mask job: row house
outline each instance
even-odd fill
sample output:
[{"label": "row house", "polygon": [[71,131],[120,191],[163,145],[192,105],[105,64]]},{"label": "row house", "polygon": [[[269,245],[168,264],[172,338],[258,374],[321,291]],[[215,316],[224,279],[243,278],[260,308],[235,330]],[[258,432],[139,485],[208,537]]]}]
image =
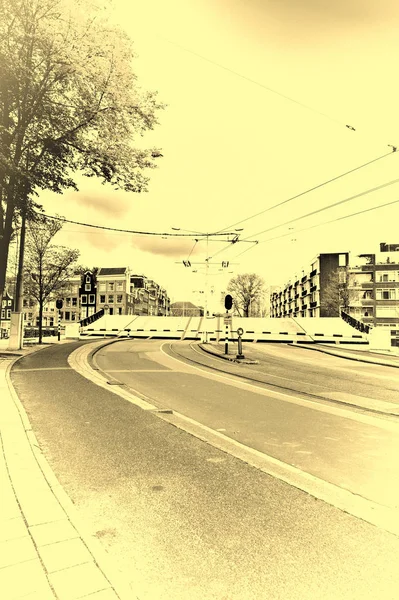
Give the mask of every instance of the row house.
[{"label": "row house", "polygon": [[328,284],[331,273],[338,269],[347,267],[349,262],[349,253],[327,253],[319,254],[311,263],[308,273],[302,272],[302,276],[293,278],[284,288],[271,292],[270,297],[270,316],[278,318],[283,317],[326,317],[339,316],[339,307],[333,315],[330,310],[326,305],[324,296],[324,292]]},{"label": "row house", "polygon": [[[66,284],[63,290],[63,306],[60,312],[61,323],[66,324],[77,322],[94,314],[103,308],[111,315],[168,315],[170,311],[170,300],[165,289],[143,275],[133,275],[128,267],[104,267],[95,272],[87,271],[83,274],[75,274]],[[26,326],[38,326],[38,306],[36,301],[31,298],[24,298],[23,302],[24,320]],[[58,314],[54,299],[44,305],[43,318],[43,325],[50,327],[56,326],[58,321]]]}]

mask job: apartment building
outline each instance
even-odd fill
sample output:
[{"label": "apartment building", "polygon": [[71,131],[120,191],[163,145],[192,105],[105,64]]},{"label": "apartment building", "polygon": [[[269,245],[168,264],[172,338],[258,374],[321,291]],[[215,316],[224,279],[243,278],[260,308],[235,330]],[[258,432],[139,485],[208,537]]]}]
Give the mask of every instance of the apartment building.
[{"label": "apartment building", "polygon": [[391,244],[381,243],[379,252],[371,254],[362,254],[357,257],[358,264],[350,267],[349,272],[350,279],[349,285],[352,292],[348,311],[349,315],[370,326],[385,326],[395,329],[399,328],[399,244]]},{"label": "apartment building", "polygon": [[342,253],[324,253],[317,255],[312,261],[306,274],[303,270],[301,277],[295,276],[282,288],[273,290],[270,295],[270,316],[275,318],[286,317],[330,317],[339,316],[339,307],[334,311],[327,305],[325,294],[325,290],[331,274],[339,268],[347,268],[349,261],[349,252]]}]

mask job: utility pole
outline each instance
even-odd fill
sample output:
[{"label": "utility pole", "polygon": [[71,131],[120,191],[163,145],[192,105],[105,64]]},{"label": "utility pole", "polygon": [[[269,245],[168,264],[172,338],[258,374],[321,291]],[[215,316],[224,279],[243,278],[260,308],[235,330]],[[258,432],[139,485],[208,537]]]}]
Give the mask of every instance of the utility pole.
[{"label": "utility pole", "polygon": [[15,293],[15,311],[11,314],[10,331],[8,350],[17,350],[23,348],[23,277],[24,255],[25,244],[27,200],[25,197],[23,208],[21,212],[21,223],[20,240],[17,277]]}]

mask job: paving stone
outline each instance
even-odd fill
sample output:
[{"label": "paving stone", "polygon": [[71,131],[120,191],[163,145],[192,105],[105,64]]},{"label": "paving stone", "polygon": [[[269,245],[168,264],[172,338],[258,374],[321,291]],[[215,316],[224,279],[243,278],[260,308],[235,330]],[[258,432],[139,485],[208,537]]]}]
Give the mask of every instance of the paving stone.
[{"label": "paving stone", "polygon": [[40,547],[39,552],[48,573],[59,571],[67,568],[89,562],[90,562],[94,559],[83,542],[78,538],[68,540]]},{"label": "paving stone", "polygon": [[119,596],[115,593],[113,589],[109,588],[110,589],[103,590],[84,596],[81,597],[82,600],[119,600]]},{"label": "paving stone", "polygon": [[63,520],[54,521],[29,527],[29,530],[35,542],[38,547],[79,537],[75,529],[67,519],[61,519]]},{"label": "paving stone", "polygon": [[60,600],[74,600],[105,589],[110,588],[110,584],[99,569],[94,562],[93,562],[65,569],[49,575],[50,581],[56,593]]},{"label": "paving stone", "polygon": [[16,539],[7,540],[0,543],[0,569],[12,565],[31,560],[37,558],[37,552],[30,536],[25,537],[20,537]]},{"label": "paving stone", "polygon": [[3,600],[31,599],[36,598],[42,600],[53,597],[49,583],[44,573],[41,562],[39,558],[0,569],[0,589]]}]

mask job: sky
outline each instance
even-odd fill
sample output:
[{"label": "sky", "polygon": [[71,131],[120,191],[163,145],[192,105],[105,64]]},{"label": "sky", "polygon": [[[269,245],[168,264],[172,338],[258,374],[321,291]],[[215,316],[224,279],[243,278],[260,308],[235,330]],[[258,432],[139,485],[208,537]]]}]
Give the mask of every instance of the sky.
[{"label": "sky", "polygon": [[[217,299],[231,277],[239,273],[256,272],[270,285],[285,285],[293,275],[309,270],[310,261],[321,252],[350,252],[354,265],[359,252],[377,252],[380,242],[399,242],[399,203],[324,225],[320,224],[399,199],[399,181],[303,219],[309,213],[399,179],[399,151],[349,175],[289,202],[284,201],[358,166],[391,152],[390,144],[399,146],[399,116],[397,108],[399,41],[399,3],[395,0],[167,0],[152,0],[149,4],[133,0],[115,0],[114,20],[132,37],[137,56],[133,64],[142,88],[156,90],[167,107],[159,116],[160,124],[143,139],[147,147],[161,147],[163,156],[151,177],[148,194],[119,193],[91,179],[78,178],[79,192],[67,191],[61,196],[43,192],[39,198],[47,214],[61,214],[67,219],[125,229],[170,232],[174,228],[195,233],[192,238],[143,237],[94,230],[67,223],[54,241],[81,250],[80,263],[90,266],[129,266],[135,273],[143,273],[165,287],[173,301],[189,300],[202,303],[205,285]],[[205,240],[195,242],[197,234],[240,229],[240,241],[233,245],[209,240],[208,253]],[[205,257],[211,257],[207,279],[204,265]],[[190,254],[192,269],[182,265]],[[220,270],[222,261],[229,261],[229,267]]]}]

